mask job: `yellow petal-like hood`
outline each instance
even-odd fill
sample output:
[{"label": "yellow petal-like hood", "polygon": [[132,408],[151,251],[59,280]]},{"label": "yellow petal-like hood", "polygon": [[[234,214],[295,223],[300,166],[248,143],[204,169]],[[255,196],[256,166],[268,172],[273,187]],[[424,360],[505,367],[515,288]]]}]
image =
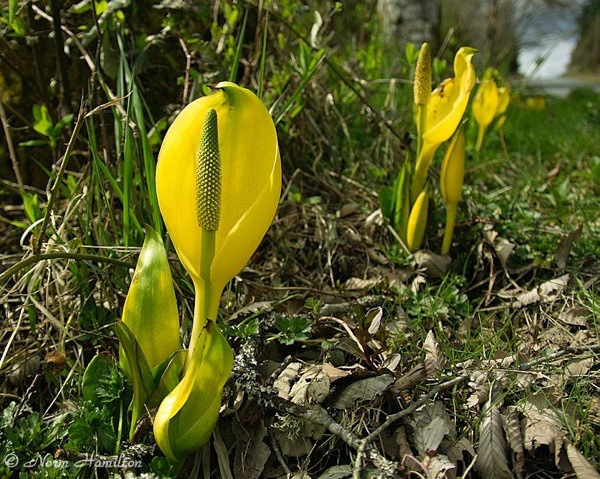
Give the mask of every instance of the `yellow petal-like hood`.
[{"label": "yellow petal-like hood", "polygon": [[475,72],[471,60],[477,50],[467,47],[461,47],[454,58],[454,77],[443,81],[432,93],[427,104],[427,115],[426,130],[423,135],[424,141],[431,144],[438,145],[450,138],[458,126],[468,104],[470,93],[475,83]]},{"label": "yellow petal-like hood", "polygon": [[207,111],[212,108],[217,114],[221,171],[221,202],[219,227],[216,232],[215,254],[211,269],[211,295],[218,299],[226,283],[242,269],[255,251],[271,223],[276,211],[281,187],[281,165],[274,123],[262,102],[250,91],[229,82],[221,82],[214,94],[196,100],[181,112],[167,132],[160,151],[156,176],[159,205],[166,225],[181,261],[197,286],[201,281],[199,272],[203,231],[198,224],[196,206],[196,160],[202,134],[202,127]]},{"label": "yellow petal-like hood", "polygon": [[484,78],[481,83],[475,95],[472,107],[473,115],[480,127],[485,128],[491,124],[497,113],[499,101],[498,88],[494,80],[490,78]]}]

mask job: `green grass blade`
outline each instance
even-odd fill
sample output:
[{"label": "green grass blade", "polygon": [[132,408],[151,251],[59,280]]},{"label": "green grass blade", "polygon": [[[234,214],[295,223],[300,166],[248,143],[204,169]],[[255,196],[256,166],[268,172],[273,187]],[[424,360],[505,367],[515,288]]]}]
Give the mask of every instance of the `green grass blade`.
[{"label": "green grass blade", "polygon": [[229,81],[235,82],[239,66],[245,34],[248,17],[248,9],[246,9],[236,49],[229,77]]},{"label": "green grass blade", "polygon": [[269,11],[267,8],[265,15],[265,19],[263,29],[263,33],[261,54],[259,70],[258,89],[258,97],[262,99],[263,95],[265,78],[266,64],[266,48],[268,32]]}]

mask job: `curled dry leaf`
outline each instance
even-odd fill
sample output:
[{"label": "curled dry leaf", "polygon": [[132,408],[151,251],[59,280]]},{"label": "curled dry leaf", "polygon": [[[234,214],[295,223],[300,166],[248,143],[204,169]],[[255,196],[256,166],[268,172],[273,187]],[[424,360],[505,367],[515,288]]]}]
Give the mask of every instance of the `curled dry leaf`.
[{"label": "curled dry leaf", "polygon": [[560,419],[554,408],[544,399],[537,396],[532,396],[520,404],[519,408],[524,418],[522,422],[523,440],[525,449],[530,451],[535,448],[544,445],[549,446],[553,445],[557,437],[563,435],[563,427]]},{"label": "curled dry leaf", "polygon": [[263,422],[259,421],[253,430],[248,430],[248,426],[243,427],[233,422],[234,431],[236,439],[235,450],[233,465],[233,474],[236,479],[258,479],[261,475],[264,469],[266,463],[271,453],[271,448],[266,445],[264,441],[267,432]]},{"label": "curled dry leaf", "polygon": [[428,250],[419,250],[413,254],[415,262],[419,268],[424,270],[427,275],[432,278],[440,278],[444,276],[451,261],[450,256],[440,255]]},{"label": "curled dry leaf", "polygon": [[273,387],[278,391],[278,395],[284,399],[289,400],[290,396],[291,383],[298,377],[302,364],[298,362],[291,363],[285,368],[274,382]]},{"label": "curled dry leaf", "polygon": [[484,232],[484,237],[491,247],[500,261],[500,262],[505,269],[507,268],[507,262],[515,247],[515,244],[511,242],[504,238],[500,237],[496,231],[492,230],[488,230]]},{"label": "curled dry leaf", "polygon": [[580,452],[571,444],[567,442],[566,447],[566,453],[577,479],[600,479],[600,474]]},{"label": "curled dry leaf", "polygon": [[375,286],[381,284],[381,280],[376,278],[361,279],[361,278],[352,277],[345,282],[344,287],[347,290],[355,291],[368,290]]},{"label": "curled dry leaf", "polygon": [[262,313],[271,311],[273,302],[271,301],[260,301],[251,303],[239,309],[232,314],[229,319],[230,322],[235,320],[241,317],[246,317],[258,313]]},{"label": "curled dry leaf", "polygon": [[350,465],[341,465],[339,466],[334,466],[328,469],[322,474],[317,479],[344,479],[349,478],[352,474],[353,470]]},{"label": "curled dry leaf", "polygon": [[302,405],[318,403],[323,402],[328,395],[330,390],[330,383],[329,376],[323,371],[323,367],[319,365],[315,365],[307,368],[301,375],[296,383],[292,387],[289,392],[290,400],[294,403]]},{"label": "curled dry leaf", "polygon": [[424,464],[426,468],[426,475],[427,479],[456,479],[456,465],[445,455],[441,454],[437,454],[432,457],[426,457]]},{"label": "curled dry leaf", "polygon": [[409,420],[414,432],[414,444],[421,456],[425,456],[431,451],[437,451],[445,436],[456,436],[456,427],[444,405],[441,401],[428,403],[414,413]]},{"label": "curled dry leaf", "polygon": [[439,345],[432,330],[431,329],[428,333],[423,345],[423,348],[425,352],[425,362],[428,375],[435,374],[445,367],[445,362],[444,358],[440,354]]},{"label": "curled dry leaf", "polygon": [[588,317],[590,317],[590,311],[583,307],[573,307],[561,312],[558,318],[562,323],[569,326],[582,327],[584,328],[588,326]]},{"label": "curled dry leaf", "polygon": [[577,229],[566,235],[562,238],[557,248],[555,256],[555,262],[558,268],[562,269],[566,268],[568,260],[569,254],[574,243],[580,239],[583,231],[583,223],[581,223]]},{"label": "curled dry leaf", "polygon": [[512,306],[518,308],[540,302],[550,302],[557,299],[568,284],[570,277],[569,273],[545,282],[529,291],[518,296]]}]

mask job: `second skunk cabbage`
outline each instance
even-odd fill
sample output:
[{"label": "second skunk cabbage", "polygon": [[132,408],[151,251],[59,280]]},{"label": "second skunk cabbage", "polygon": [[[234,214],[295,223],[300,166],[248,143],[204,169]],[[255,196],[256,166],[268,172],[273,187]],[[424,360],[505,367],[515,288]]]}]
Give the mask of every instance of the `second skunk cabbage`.
[{"label": "second skunk cabbage", "polygon": [[469,47],[461,47],[454,57],[454,77],[444,80],[431,94],[427,103],[426,123],[422,135],[423,143],[417,159],[411,189],[411,196],[414,200],[422,191],[426,181],[428,170],[436,150],[443,142],[448,140],[456,130],[462,118],[467,106],[471,91],[474,87],[476,78],[474,68],[472,64],[472,58],[476,50]]},{"label": "second skunk cabbage", "polygon": [[459,202],[462,195],[465,165],[465,135],[464,128],[460,128],[453,137],[447,150],[442,163],[440,174],[440,187],[441,193],[446,205],[446,223],[442,249],[442,254],[447,255],[450,249]]},{"label": "second skunk cabbage", "polygon": [[[156,175],[157,191],[160,209],[169,233],[181,261],[193,280],[196,291],[196,311],[190,346],[191,351],[208,317],[215,321],[221,294],[227,282],[242,270],[258,246],[271,223],[277,208],[281,186],[281,166],[275,126],[264,104],[250,91],[229,81],[217,84],[215,93],[192,102],[181,112],[167,132],[160,151]],[[202,139],[207,137],[202,134],[208,111],[214,109],[220,170],[219,174],[210,173],[206,179],[206,186],[212,185],[219,189],[218,223],[212,232],[199,225],[199,170],[198,157]]]},{"label": "second skunk cabbage", "polygon": [[494,69],[488,69],[485,74],[475,94],[472,107],[473,115],[478,125],[478,133],[476,146],[476,150],[480,151],[486,131],[497,115],[499,100],[498,87],[493,77],[494,73]]}]

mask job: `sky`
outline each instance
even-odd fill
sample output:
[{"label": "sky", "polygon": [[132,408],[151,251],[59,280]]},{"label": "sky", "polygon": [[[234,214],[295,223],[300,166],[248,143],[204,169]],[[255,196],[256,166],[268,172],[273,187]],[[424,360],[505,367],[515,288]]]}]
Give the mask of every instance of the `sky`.
[{"label": "sky", "polygon": [[[522,49],[519,55],[519,69],[520,73],[528,77],[549,79],[560,77],[566,72],[570,59],[571,53],[576,44],[576,39],[571,38],[555,40],[552,44],[529,48]],[[536,69],[536,63],[540,59],[544,60]]]},{"label": "sky", "polygon": [[[521,4],[522,11],[518,13],[517,18],[522,18],[524,22],[520,25],[521,35],[526,41],[519,54],[519,70],[523,75],[535,78],[557,78],[565,73],[569,64],[571,53],[575,47],[578,38],[577,25],[577,17],[582,0],[572,0],[572,9],[556,11],[542,8],[543,2],[525,3]],[[527,39],[532,39],[531,44],[527,46]],[[542,62],[537,65],[538,61]]]}]

